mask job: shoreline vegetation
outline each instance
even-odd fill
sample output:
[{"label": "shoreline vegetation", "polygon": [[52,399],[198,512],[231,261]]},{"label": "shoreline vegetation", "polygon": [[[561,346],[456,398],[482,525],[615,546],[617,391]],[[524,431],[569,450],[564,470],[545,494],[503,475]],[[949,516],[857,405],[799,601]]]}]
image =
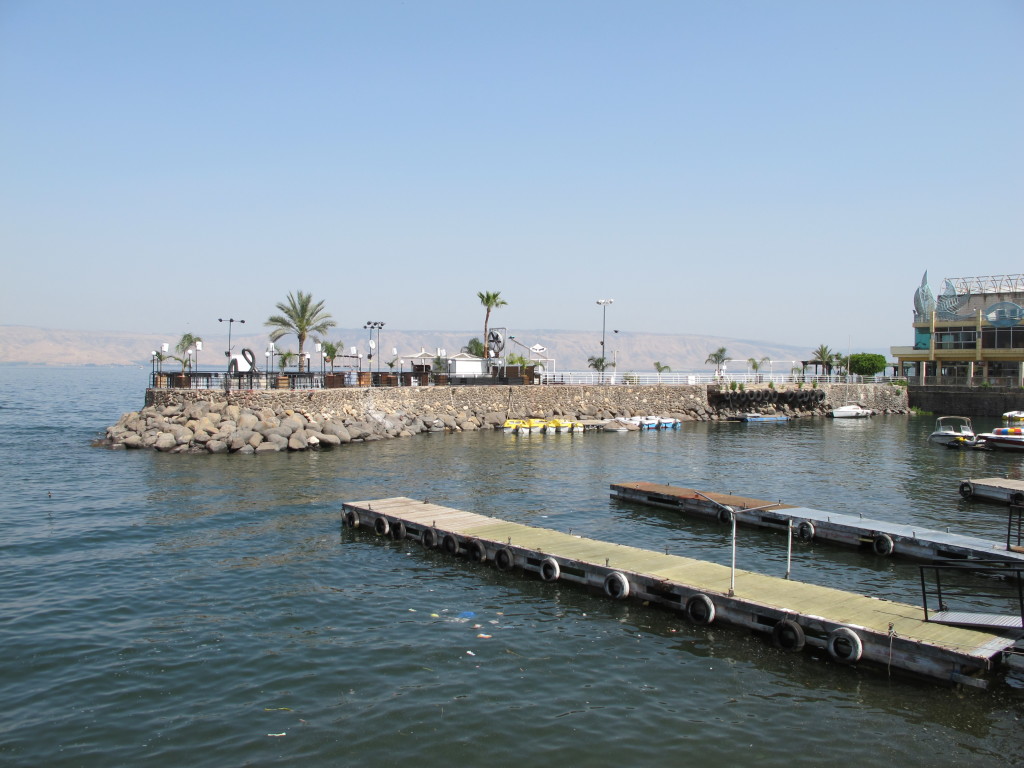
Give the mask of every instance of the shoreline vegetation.
[{"label": "shoreline vegetation", "polygon": [[600,420],[639,416],[668,417],[686,421],[712,421],[749,411],[800,418],[826,415],[833,408],[851,399],[884,413],[909,413],[906,389],[887,384],[831,385],[819,389],[823,396],[806,403],[782,396],[753,406],[741,406],[715,385],[660,386],[503,386],[285,391],[148,390],[145,408],[124,414],[95,444],[115,449],[147,449],[177,453],[243,454],[327,449],[353,443],[412,436],[423,433],[498,429],[510,418]]}]

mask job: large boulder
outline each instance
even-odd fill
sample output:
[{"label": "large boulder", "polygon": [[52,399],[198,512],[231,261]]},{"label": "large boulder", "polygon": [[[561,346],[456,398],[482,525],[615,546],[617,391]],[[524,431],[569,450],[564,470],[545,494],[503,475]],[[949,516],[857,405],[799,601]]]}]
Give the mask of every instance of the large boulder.
[{"label": "large boulder", "polygon": [[335,447],[341,445],[342,442],[339,436],[322,432],[315,432],[310,435],[310,440],[316,438],[321,446],[326,447]]},{"label": "large boulder", "polygon": [[169,432],[161,432],[157,437],[153,443],[153,447],[157,450],[163,452],[169,452],[179,444],[174,434]]},{"label": "large boulder", "polygon": [[242,413],[236,420],[237,426],[239,430],[254,430],[259,422],[259,420],[256,415],[252,413]]},{"label": "large boulder", "polygon": [[280,428],[287,429],[289,435],[305,428],[306,421],[299,415],[295,414],[286,417],[280,421]]},{"label": "large boulder", "polygon": [[327,422],[320,430],[322,434],[337,437],[340,443],[350,443],[352,438],[350,433],[344,425],[334,422]]}]

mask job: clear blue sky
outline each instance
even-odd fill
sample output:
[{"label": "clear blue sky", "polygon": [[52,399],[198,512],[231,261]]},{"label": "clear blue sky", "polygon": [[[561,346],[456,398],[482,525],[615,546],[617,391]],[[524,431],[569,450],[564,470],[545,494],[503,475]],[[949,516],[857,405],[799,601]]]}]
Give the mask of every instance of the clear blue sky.
[{"label": "clear blue sky", "polygon": [[477,290],[499,290],[509,303],[496,317],[508,328],[600,329],[598,298],[613,298],[607,326],[632,331],[709,334],[813,346],[872,348],[911,343],[912,295],[926,268],[936,295],[943,277],[1024,273],[1024,4],[1016,0],[804,2],[439,1],[277,2],[1,0],[0,10],[0,323],[72,329],[218,333],[216,317],[232,314],[258,324],[292,290],[313,291],[343,328],[381,319],[394,329],[466,329],[483,325]]}]

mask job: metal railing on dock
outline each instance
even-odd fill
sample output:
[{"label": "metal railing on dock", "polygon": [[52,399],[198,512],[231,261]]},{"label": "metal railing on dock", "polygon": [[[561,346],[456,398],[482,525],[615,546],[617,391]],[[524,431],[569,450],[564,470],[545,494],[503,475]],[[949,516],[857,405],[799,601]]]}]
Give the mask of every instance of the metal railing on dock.
[{"label": "metal railing on dock", "polygon": [[594,588],[613,600],[632,599],[678,611],[694,624],[706,625],[716,622],[765,634],[779,650],[797,652],[808,646],[823,649],[833,662],[846,665],[862,661],[943,681],[986,688],[985,675],[997,669],[1002,656],[1016,641],[1004,634],[925,621],[918,607],[826,587],[768,576],[669,553],[657,552],[493,518],[403,497],[344,503],[342,513],[347,528],[366,530],[398,542],[412,539],[424,548],[482,563],[491,563],[501,571],[531,573],[548,582],[562,580]]},{"label": "metal railing on dock", "polygon": [[[969,564],[997,560],[1024,569],[1024,549],[1010,547],[985,539],[874,518],[837,513],[729,494],[701,492],[691,488],[645,482],[613,483],[610,487],[612,497],[625,501],[664,508],[725,523],[734,519],[742,525],[785,531],[791,527],[798,539],[804,542],[821,541],[853,547],[878,557],[900,556],[922,560]],[[1017,530],[1020,537],[1022,525],[1018,522]]]},{"label": "metal railing on dock", "polygon": [[[1024,630],[1024,568],[1010,567],[1003,561],[972,562],[969,569],[961,565],[947,564],[920,565],[922,600],[925,621],[958,626],[1000,630]],[[954,601],[967,604],[975,610],[953,610],[950,606]],[[1005,610],[997,610],[1000,606]]]}]

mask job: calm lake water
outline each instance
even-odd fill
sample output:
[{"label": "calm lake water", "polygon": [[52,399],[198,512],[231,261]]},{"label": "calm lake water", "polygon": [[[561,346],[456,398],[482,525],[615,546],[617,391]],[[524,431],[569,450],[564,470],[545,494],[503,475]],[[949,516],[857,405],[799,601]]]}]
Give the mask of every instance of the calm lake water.
[{"label": "calm lake water", "polygon": [[[351,446],[333,452],[250,456],[190,456],[102,450],[89,443],[124,412],[141,407],[148,369],[50,369],[0,367],[0,448],[6,491],[0,529],[2,720],[0,724],[0,764],[18,766],[450,765],[652,765],[677,764],[785,766],[825,761],[854,765],[1019,765],[1024,763],[1024,691],[1001,683],[988,692],[961,691],[832,664],[820,653],[784,654],[741,630],[696,627],[665,610],[616,603],[568,583],[551,584],[340,527],[341,503],[400,494],[530,524],[727,563],[730,549],[725,527],[609,500],[608,484],[646,479],[945,528],[998,540],[1006,536],[1003,508],[959,500],[958,481],[967,475],[1021,474],[1021,456],[951,451],[925,444],[932,418],[892,416],[863,421],[805,420],[784,425],[688,424],[678,432],[511,437],[495,432],[428,436]],[[822,545],[795,547],[794,578],[919,603],[917,567]],[[738,565],[782,576],[786,539],[771,532],[742,531]]]}]

